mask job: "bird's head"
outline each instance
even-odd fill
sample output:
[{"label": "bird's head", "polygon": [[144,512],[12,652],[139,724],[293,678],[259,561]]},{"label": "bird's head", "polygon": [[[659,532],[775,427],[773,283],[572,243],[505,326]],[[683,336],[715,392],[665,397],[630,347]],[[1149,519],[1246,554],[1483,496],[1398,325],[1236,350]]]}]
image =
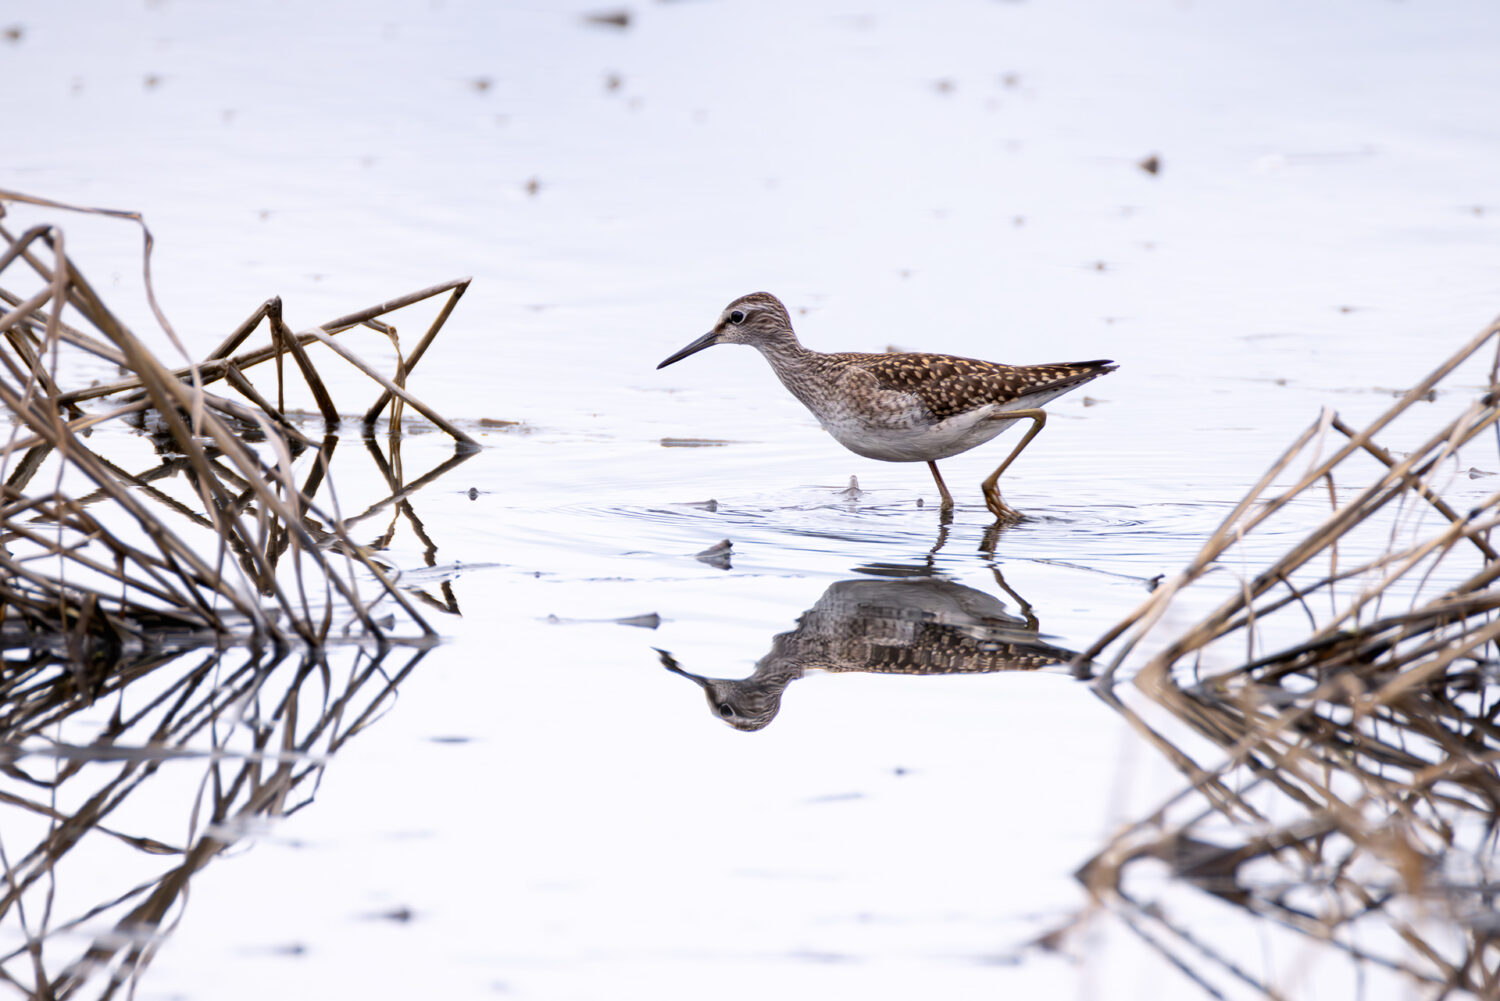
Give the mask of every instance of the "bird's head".
[{"label": "bird's head", "polygon": [[657,649],[662,664],[667,670],[693,681],[703,689],[712,712],[738,731],[752,732],[762,729],[772,721],[779,711],[782,692],[796,675],[767,678],[754,676],[744,679],[727,679],[709,678],[694,674],[682,668],[672,655],[665,650]]},{"label": "bird's head", "polygon": [[756,292],[738,298],[725,307],[713,329],[664,360],[656,368],[663,368],[706,348],[723,343],[747,344],[762,348],[787,341],[796,342],[785,306],[775,296],[764,292]]}]

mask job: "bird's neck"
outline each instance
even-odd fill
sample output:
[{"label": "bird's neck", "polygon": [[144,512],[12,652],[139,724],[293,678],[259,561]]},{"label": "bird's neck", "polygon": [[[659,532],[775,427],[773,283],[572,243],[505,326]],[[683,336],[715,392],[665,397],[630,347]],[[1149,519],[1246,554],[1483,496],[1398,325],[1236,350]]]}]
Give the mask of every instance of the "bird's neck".
[{"label": "bird's neck", "polygon": [[824,367],[820,362],[824,354],[803,347],[792,334],[786,337],[755,344],[779,379],[790,392],[805,404],[812,407],[812,401],[826,395],[820,391],[828,379]]}]

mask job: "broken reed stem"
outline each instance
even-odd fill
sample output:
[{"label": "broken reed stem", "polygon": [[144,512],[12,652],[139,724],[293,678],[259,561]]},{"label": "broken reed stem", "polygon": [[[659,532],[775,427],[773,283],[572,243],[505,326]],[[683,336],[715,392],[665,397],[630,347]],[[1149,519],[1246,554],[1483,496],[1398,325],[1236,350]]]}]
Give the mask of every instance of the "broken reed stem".
[{"label": "broken reed stem", "polygon": [[308,356],[301,340],[293,334],[282,320],[279,301],[267,315],[273,331],[273,344],[286,346],[313,395],[326,424],[336,426],[339,422],[338,411],[327,389]]},{"label": "broken reed stem", "polygon": [[[1429,462],[1423,470],[1414,476],[1404,477],[1404,484],[1415,490],[1451,523],[1458,524],[1464,521],[1446,502],[1427,485],[1425,479],[1436,467],[1441,456]],[[1371,441],[1366,441],[1364,446],[1367,452],[1393,472],[1398,463],[1385,449]],[[1489,560],[1500,559],[1500,555],[1495,552],[1484,538],[1471,535],[1471,540]],[[1333,427],[1349,438],[1355,438],[1357,433],[1335,415],[1333,419]],[[1471,439],[1481,428],[1476,428],[1474,433],[1467,436],[1464,441]],[[1483,426],[1489,426],[1492,420]]]},{"label": "broken reed stem", "polygon": [[377,372],[322,330],[315,328],[308,332],[372,379],[384,387],[386,391],[403,401],[458,441],[477,450],[478,444],[472,438],[448,422],[435,411]]},{"label": "broken reed stem", "polygon": [[[441,294],[441,290],[450,292],[438,315],[402,365],[396,382],[404,386],[405,376],[415,367],[450,316],[457,303],[467,289],[471,279],[465,278],[445,289],[434,287],[434,294]],[[391,399],[391,394],[387,391],[381,395],[365,414],[364,420],[365,424],[373,424],[380,412]]]}]

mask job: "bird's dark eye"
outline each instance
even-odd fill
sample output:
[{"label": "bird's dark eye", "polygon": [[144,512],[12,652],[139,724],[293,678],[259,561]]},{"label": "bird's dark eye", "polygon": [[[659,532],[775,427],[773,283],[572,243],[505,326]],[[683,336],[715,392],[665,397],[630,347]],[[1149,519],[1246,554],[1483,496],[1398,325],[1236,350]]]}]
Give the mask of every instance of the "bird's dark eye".
[{"label": "bird's dark eye", "polygon": [[745,320],[745,312],[738,310],[734,310],[729,314],[728,319],[731,324],[739,325]]},{"label": "bird's dark eye", "polygon": [[726,703],[718,705],[718,711],[721,716],[722,717],[727,719],[734,715],[734,709],[730,704]]}]

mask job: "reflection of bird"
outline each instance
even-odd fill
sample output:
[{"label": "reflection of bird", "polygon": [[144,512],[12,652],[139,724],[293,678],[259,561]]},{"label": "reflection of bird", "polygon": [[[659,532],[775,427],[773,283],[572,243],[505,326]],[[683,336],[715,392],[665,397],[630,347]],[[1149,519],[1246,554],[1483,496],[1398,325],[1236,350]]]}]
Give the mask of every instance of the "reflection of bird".
[{"label": "reflection of bird", "polygon": [[787,311],[777,297],[761,292],[740,297],[727,306],[712,330],[661,362],[659,369],[718,343],[743,343],[759,349],[781,381],[840,443],[861,456],[887,461],[926,461],[933,474],[946,512],[954,505],[935,463],[989,441],[1020,419],[1033,423],[1014,450],[981,485],[989,509],[1003,522],[1021,517],[1000,498],[997,479],[1045,425],[1046,413],[1040,408],[1057,397],[1118,367],[1106,360],[1058,364],[1011,366],[955,356],[923,353],[822,353],[803,348],[794,334]]},{"label": "reflection of bird", "polygon": [[1042,642],[1033,620],[1027,622],[1007,612],[1002,602],[981,591],[938,578],[920,577],[896,579],[857,579],[835,582],[799,620],[795,630],[774,637],[771,651],[757,663],[754,673],[745,679],[706,678],[684,670],[670,654],[659,650],[664,667],[701,685],[713,711],[739,730],[763,729],[776,716],[784,688],[810,670],[906,674],[947,674],[1026,670],[1073,661],[1074,652]]}]

